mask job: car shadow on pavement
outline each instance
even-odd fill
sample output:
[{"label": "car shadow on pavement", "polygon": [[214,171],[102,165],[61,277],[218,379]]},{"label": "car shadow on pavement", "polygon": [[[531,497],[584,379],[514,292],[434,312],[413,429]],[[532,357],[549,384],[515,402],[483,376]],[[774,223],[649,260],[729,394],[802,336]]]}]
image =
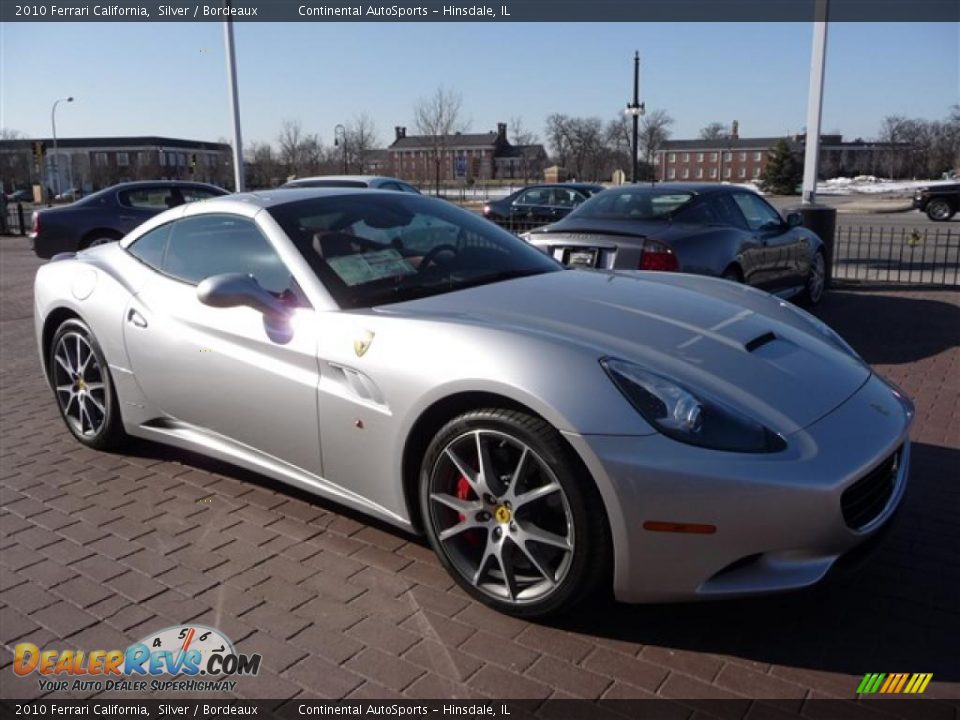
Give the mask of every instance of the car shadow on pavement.
[{"label": "car shadow on pavement", "polygon": [[871,365],[904,364],[936,355],[960,344],[960,294],[940,287],[910,288],[909,293],[915,295],[924,292],[935,293],[937,297],[952,296],[954,302],[889,294],[891,290],[900,290],[903,286],[857,286],[854,293],[849,286],[828,292],[821,304],[813,313],[833,328]]},{"label": "car shadow on pavement", "polygon": [[890,532],[856,564],[840,563],[820,585],[807,590],[760,598],[666,605],[627,605],[600,598],[553,624],[569,631],[665,648],[738,657],[750,661],[809,670],[861,675],[875,668],[931,672],[938,681],[960,681],[956,642],[960,634],[960,538],[955,511],[960,503],[960,490],[955,473],[960,464],[960,450],[919,443],[912,447],[911,482]]}]

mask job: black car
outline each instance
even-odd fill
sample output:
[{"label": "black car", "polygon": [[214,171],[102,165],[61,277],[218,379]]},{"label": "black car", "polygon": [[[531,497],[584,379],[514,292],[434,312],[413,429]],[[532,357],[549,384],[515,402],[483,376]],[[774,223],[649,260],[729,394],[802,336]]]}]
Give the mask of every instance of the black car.
[{"label": "black car", "polygon": [[483,208],[483,213],[486,218],[506,227],[523,226],[529,227],[539,224],[554,222],[564,217],[590,197],[604,190],[603,185],[579,183],[564,183],[562,184],[543,184],[526,187],[511,194],[502,199],[488,202]]},{"label": "black car", "polygon": [[960,183],[945,184],[920,188],[914,198],[913,206],[926,213],[929,218],[934,221],[946,221],[952,218],[960,207]]},{"label": "black car", "polygon": [[33,203],[33,190],[20,189],[22,190],[17,190],[11,193],[7,196],[7,203]]},{"label": "black car", "polygon": [[785,219],[760,195],[742,187],[705,184],[662,184],[654,186],[631,185],[605,191],[584,203],[561,221],[527,233],[522,237],[570,267],[675,271],[717,276],[751,285],[785,297],[797,295],[810,304],[819,303],[825,288],[826,267],[823,243],[816,234],[800,226],[803,218],[794,212]]},{"label": "black car", "polygon": [[139,181],[114,185],[68,205],[34,210],[31,236],[35,253],[42,258],[49,258],[58,253],[76,251],[107,242],[118,240],[146,220],[167,209],[190,202],[228,194],[223,188],[203,183],[173,181]]}]

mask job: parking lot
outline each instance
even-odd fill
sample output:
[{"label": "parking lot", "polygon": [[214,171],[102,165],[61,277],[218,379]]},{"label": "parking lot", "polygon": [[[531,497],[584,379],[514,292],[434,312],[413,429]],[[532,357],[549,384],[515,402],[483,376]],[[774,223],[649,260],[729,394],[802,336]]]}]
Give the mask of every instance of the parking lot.
[{"label": "parking lot", "polygon": [[933,672],[927,697],[960,697],[960,670],[956,645],[960,626],[960,293],[929,287],[847,285],[829,294],[817,314],[846,337],[868,362],[904,388],[917,403],[911,482],[895,528],[871,555],[832,574],[827,583],[810,591],[756,600],[670,606],[626,606],[599,599],[561,620],[537,625],[488,611],[456,588],[424,542],[266,478],[196,455],[143,442],[133,443],[125,454],[102,454],[81,447],[64,429],[40,372],[32,326],[32,276],[39,265],[25,237],[1,237],[0,242],[0,636],[0,695],[7,699],[44,696],[34,675],[22,680],[10,670],[15,643],[86,650],[120,648],[164,627],[191,621],[219,628],[244,652],[262,654],[264,666],[256,677],[240,678],[234,694],[239,697],[482,698],[851,698],[866,672]]}]

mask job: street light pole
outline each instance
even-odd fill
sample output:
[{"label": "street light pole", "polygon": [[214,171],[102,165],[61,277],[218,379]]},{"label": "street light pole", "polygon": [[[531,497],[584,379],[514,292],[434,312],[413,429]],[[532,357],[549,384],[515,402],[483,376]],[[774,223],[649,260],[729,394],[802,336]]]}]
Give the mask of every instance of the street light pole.
[{"label": "street light pole", "polygon": [[633,102],[626,105],[625,115],[632,116],[632,175],[631,179],[634,184],[638,183],[639,165],[639,150],[638,143],[639,129],[638,127],[639,117],[645,113],[645,104],[639,102],[639,51],[635,52],[634,67],[634,83]]},{"label": "street light pole", "polygon": [[[236,67],[232,20],[228,18],[224,23],[224,34],[231,113],[233,125],[233,151],[234,177],[236,192],[243,192],[245,188],[245,177],[243,159]],[[225,6],[229,11],[230,5],[230,0],[225,0]]]},{"label": "street light pole", "polygon": [[61,102],[73,102],[74,98],[72,96],[56,100],[53,104],[51,111],[51,120],[54,151],[51,163],[51,168],[54,176],[55,194],[60,194],[61,189],[59,179],[58,156],[58,144],[56,131],[55,116],[57,105]]},{"label": "street light pole", "polygon": [[805,159],[802,189],[802,204],[815,204],[816,198],[816,188],[819,166],[820,135],[827,36],[827,20],[828,0],[816,0],[810,75],[807,122],[805,141]]},{"label": "street light pole", "polygon": [[343,162],[343,173],[344,175],[348,174],[347,146],[346,135],[346,130],[345,126],[341,124],[337,124],[334,131],[335,137],[335,145],[338,144],[337,135],[339,131],[341,138],[339,142],[342,146]]}]

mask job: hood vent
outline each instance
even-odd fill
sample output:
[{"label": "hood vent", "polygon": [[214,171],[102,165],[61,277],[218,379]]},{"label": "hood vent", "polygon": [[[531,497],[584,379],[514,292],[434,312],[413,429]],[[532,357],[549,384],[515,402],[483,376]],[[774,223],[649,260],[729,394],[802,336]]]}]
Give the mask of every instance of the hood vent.
[{"label": "hood vent", "polygon": [[765,345],[776,340],[777,336],[772,332],[769,331],[758,336],[747,342],[744,346],[747,351],[751,353]]}]

